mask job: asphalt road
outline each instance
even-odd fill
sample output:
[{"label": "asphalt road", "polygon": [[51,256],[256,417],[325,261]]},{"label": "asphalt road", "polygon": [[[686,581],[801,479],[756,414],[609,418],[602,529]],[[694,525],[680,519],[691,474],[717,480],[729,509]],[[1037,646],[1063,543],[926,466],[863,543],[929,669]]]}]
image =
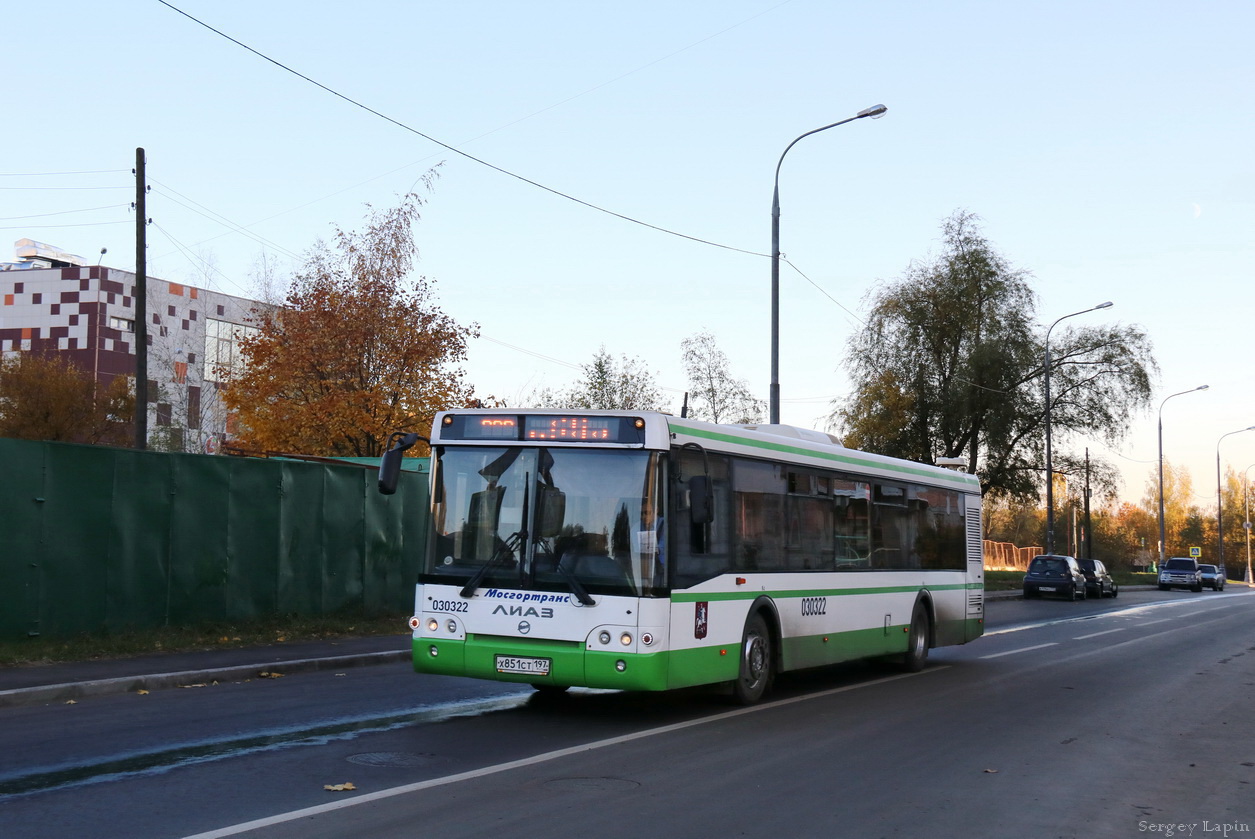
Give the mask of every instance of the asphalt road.
[{"label": "asphalt road", "polygon": [[[517,687],[414,674],[401,664],[82,699],[76,703],[0,708],[0,837],[208,836],[285,837],[606,837],[1007,837],[1238,836],[1255,831],[1255,600],[1245,587],[1222,593],[1125,592],[1116,600],[991,602],[986,637],[964,647],[933,650],[931,667],[910,677],[876,664],[834,668],[783,678],[771,702],[741,710],[712,690],[643,695],[579,691],[553,703]],[[324,790],[349,782],[354,790]]]}]

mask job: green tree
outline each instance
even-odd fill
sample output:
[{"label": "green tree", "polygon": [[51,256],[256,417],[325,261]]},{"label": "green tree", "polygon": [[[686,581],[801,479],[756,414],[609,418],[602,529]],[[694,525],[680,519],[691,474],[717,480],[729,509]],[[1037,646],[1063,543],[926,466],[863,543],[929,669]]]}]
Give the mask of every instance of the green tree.
[{"label": "green tree", "polygon": [[[901,278],[872,292],[866,328],[851,337],[847,365],[854,383],[852,396],[835,405],[830,420],[851,446],[923,462],[962,456],[987,491],[1029,497],[1044,486],[1044,431],[1043,388],[1045,331],[1035,320],[1036,300],[1027,271],[1012,267],[983,236],[976,215],[958,210],[942,224],[943,252],[930,261],[912,263]],[[1149,404],[1154,363],[1145,332],[1133,326],[1087,326],[1051,334],[1052,432],[1056,445],[1082,434],[1116,442],[1127,432],[1133,413]],[[1078,460],[1061,451],[1052,464],[1059,471],[1081,474]]]},{"label": "green tree", "polygon": [[764,402],[754,398],[744,380],[733,378],[727,356],[718,347],[713,336],[709,332],[703,331],[681,342],[682,360],[689,379],[689,392],[692,402],[689,415],[694,418],[719,423],[751,424],[763,422]]},{"label": "green tree", "polygon": [[99,385],[90,374],[64,358],[31,352],[21,352],[0,361],[0,436],[21,439],[42,440],[125,446],[132,442],[135,401],[130,379],[124,376],[114,377],[108,385]]},{"label": "green tree", "polygon": [[364,232],[336,231],[333,247],[318,241],[290,284],[282,309],[257,313],[258,332],[239,341],[245,369],[230,375],[222,398],[238,419],[236,443],[246,448],[330,456],[378,456],[392,431],[426,432],[436,411],[469,403],[472,393],[457,365],[466,358],[466,340],[477,335],[477,326],[461,327],[434,304],[433,283],[423,277],[410,277],[417,249],[411,232],[422,200],[410,193],[393,209],[372,212]]},{"label": "green tree", "polygon": [[997,542],[1006,542],[1021,547],[1040,546],[1044,544],[1043,538],[1045,517],[1044,510],[1035,499],[1031,501],[1003,495],[990,497],[984,505],[985,538]]},{"label": "green tree", "polygon": [[641,360],[623,355],[617,361],[603,345],[588,364],[581,365],[582,378],[566,389],[559,391],[545,389],[532,395],[529,400],[537,407],[588,410],[663,410],[661,394],[653,375]]},{"label": "green tree", "polygon": [[[1164,555],[1168,557],[1175,556],[1185,556],[1189,545],[1201,546],[1202,532],[1201,516],[1193,500],[1192,477],[1187,467],[1176,466],[1165,460],[1163,466],[1164,527],[1165,537]],[[1156,529],[1151,545],[1157,562],[1158,553],[1159,481],[1157,468],[1152,470],[1140,505],[1154,518]]]},{"label": "green tree", "polygon": [[1122,503],[1099,511],[1093,518],[1093,537],[1094,557],[1102,560],[1110,566],[1130,568],[1137,567],[1149,567],[1152,562],[1157,561],[1157,516],[1138,505]]},{"label": "green tree", "polygon": [[[1224,534],[1224,559],[1229,573],[1233,576],[1235,565],[1245,565],[1247,533],[1242,524],[1247,520],[1246,497],[1243,484],[1244,475],[1230,467],[1225,467],[1222,487],[1222,496],[1223,510],[1222,519]],[[1215,562],[1219,561],[1219,545],[1216,543],[1216,553],[1212,555]]]}]

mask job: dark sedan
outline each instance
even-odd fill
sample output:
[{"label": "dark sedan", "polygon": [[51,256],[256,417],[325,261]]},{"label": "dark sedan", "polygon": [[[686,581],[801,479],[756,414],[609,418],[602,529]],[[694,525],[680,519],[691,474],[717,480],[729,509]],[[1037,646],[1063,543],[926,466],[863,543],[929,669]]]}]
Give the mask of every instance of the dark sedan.
[{"label": "dark sedan", "polygon": [[1087,596],[1096,597],[1116,597],[1118,593],[1118,586],[1101,560],[1079,559],[1077,561],[1086,580]]},{"label": "dark sedan", "polygon": [[1070,556],[1054,555],[1042,555],[1036,557],[1031,561],[1023,582],[1023,595],[1025,599],[1031,599],[1047,595],[1065,597],[1072,600],[1085,599],[1087,595],[1086,580],[1076,559]]}]

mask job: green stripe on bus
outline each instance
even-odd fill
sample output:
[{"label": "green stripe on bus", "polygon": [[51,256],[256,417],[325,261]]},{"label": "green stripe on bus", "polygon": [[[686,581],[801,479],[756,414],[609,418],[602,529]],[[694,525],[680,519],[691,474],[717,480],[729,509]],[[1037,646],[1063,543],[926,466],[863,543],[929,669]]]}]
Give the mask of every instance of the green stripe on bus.
[{"label": "green stripe on bus", "polygon": [[[473,635],[467,641],[424,639],[413,640],[414,669],[418,672],[489,679],[498,681],[625,690],[655,691],[729,682],[739,676],[740,642],[642,654],[582,649],[582,645]],[[827,666],[864,658],[904,654],[909,636],[907,623],[892,626],[782,638],[780,668],[790,670]],[[981,619],[942,621],[934,628],[938,645],[959,643],[979,637],[984,631]],[[547,658],[552,662],[548,677],[496,672],[495,655]]]},{"label": "green stripe on bus", "polygon": [[750,590],[727,592],[703,592],[673,591],[671,597],[672,603],[715,602],[746,600],[752,600],[762,596],[780,599],[808,596],[838,596],[917,592],[922,590],[931,591],[958,590],[979,590],[984,587],[979,583],[966,583],[964,584],[895,586],[832,589],[820,588],[793,590]]},{"label": "green stripe on bus", "polygon": [[690,436],[769,451],[817,458],[864,469],[876,469],[922,477],[937,481],[958,484],[974,492],[979,491],[979,479],[969,474],[946,470],[934,471],[937,467],[926,469],[906,463],[887,463],[865,459],[851,455],[828,452],[766,440],[744,437],[691,426],[677,421],[673,418],[668,418],[668,424]]}]

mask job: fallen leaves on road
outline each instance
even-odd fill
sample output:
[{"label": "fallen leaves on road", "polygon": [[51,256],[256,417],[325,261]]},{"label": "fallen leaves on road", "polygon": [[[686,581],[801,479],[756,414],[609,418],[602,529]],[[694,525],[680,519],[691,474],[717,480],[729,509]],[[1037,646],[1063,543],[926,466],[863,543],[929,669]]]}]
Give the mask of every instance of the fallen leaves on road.
[{"label": "fallen leaves on road", "polygon": [[352,791],[356,789],[355,785],[350,782],[332,785],[324,785],[324,789],[328,791],[338,792],[347,791]]},{"label": "fallen leaves on road", "polygon": [[137,695],[149,695],[149,691],[145,689],[140,689],[136,691]]},{"label": "fallen leaves on road", "polygon": [[266,678],[273,679],[282,678],[284,674],[276,672],[267,671],[263,671],[257,674],[259,678]]}]

